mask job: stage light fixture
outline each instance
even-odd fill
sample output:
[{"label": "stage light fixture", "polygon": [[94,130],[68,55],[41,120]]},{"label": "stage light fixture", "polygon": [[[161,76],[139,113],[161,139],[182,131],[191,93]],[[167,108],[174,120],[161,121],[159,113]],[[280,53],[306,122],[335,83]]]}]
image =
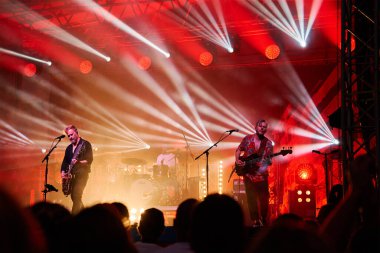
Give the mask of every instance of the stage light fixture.
[{"label": "stage light fixture", "polygon": [[268,59],[273,60],[278,58],[280,54],[280,49],[277,45],[273,44],[268,46],[267,46],[265,50],[265,55]]},{"label": "stage light fixture", "polygon": [[301,186],[298,186],[297,189],[288,192],[289,194],[289,212],[296,214],[304,218],[315,218],[316,210],[316,208],[315,187],[310,185],[305,185]]},{"label": "stage light fixture", "polygon": [[93,65],[92,65],[91,61],[87,60],[85,60],[81,62],[79,68],[81,73],[86,74],[90,73],[92,70]]},{"label": "stage light fixture", "polygon": [[37,69],[35,64],[31,63],[27,63],[29,64],[26,64],[23,70],[23,74],[28,77],[33,77],[36,73]]},{"label": "stage light fixture", "polygon": [[151,57],[146,56],[141,57],[138,61],[138,65],[140,69],[144,70],[148,70],[150,67],[152,62],[150,58]]},{"label": "stage light fixture", "polygon": [[309,163],[302,163],[297,167],[296,174],[296,182],[299,184],[305,185],[306,184],[312,184],[316,183],[317,175],[316,176],[316,171],[313,165]]},{"label": "stage light fixture", "polygon": [[199,63],[204,66],[209,66],[213,61],[213,56],[209,51],[205,51],[201,53],[199,57]]}]

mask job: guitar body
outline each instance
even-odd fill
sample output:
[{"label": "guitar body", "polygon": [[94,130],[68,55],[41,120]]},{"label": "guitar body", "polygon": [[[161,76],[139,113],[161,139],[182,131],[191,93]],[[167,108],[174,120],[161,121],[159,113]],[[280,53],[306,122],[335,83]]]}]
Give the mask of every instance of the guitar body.
[{"label": "guitar body", "polygon": [[[256,153],[246,157],[240,157],[240,160],[244,161],[246,163],[242,166],[240,166],[235,164],[235,166],[234,170],[238,176],[242,176],[249,173],[250,174],[255,174],[255,172],[261,167],[257,165],[259,161],[260,162],[262,158],[263,157],[259,157]],[[284,156],[288,154],[292,154],[292,149],[284,149],[279,152],[271,155],[268,157],[271,158],[280,155]]]},{"label": "guitar body", "polygon": [[[62,191],[66,197],[67,196],[70,195],[72,191],[72,182],[73,176],[72,171],[75,165],[71,163],[70,162],[67,172],[63,178],[62,176]],[[79,148],[79,152],[75,153],[72,159],[77,159],[82,152],[83,152],[85,145],[81,145]]]},{"label": "guitar body", "polygon": [[238,176],[242,176],[248,173],[253,174],[259,169],[259,166],[257,164],[260,160],[261,159],[257,154],[253,154],[247,157],[242,157],[239,159],[245,162],[245,165],[242,166],[236,165],[235,164],[235,169],[236,173]]},{"label": "guitar body", "polygon": [[69,167],[68,172],[67,172],[65,177],[62,178],[62,191],[66,197],[67,196],[70,195],[72,190],[72,185],[71,183],[73,176],[71,172],[73,167],[74,166],[70,164]]}]

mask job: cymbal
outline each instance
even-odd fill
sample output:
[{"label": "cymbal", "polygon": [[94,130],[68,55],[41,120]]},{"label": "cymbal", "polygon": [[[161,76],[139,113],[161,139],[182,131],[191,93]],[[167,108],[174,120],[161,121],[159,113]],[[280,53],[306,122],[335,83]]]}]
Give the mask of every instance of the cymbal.
[{"label": "cymbal", "polygon": [[146,161],[142,159],[136,158],[125,158],[121,160],[123,161],[122,162],[129,165],[145,165],[146,163]]}]

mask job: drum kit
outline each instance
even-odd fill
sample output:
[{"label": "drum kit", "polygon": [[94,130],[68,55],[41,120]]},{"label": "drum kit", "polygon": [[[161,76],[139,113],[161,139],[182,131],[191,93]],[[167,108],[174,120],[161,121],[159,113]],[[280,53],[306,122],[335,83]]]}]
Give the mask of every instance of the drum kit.
[{"label": "drum kit", "polygon": [[131,202],[137,202],[147,207],[158,206],[166,206],[177,205],[180,200],[180,187],[174,174],[172,171],[173,169],[166,165],[154,165],[153,168],[145,168],[146,161],[138,158],[127,158],[122,160],[128,166],[128,179],[126,183],[128,188],[128,195]]}]

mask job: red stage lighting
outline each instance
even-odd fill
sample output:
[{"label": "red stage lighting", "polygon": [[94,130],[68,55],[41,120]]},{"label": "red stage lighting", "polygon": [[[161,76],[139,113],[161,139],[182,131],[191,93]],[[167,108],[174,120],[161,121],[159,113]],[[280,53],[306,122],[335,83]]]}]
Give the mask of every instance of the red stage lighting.
[{"label": "red stage lighting", "polygon": [[36,69],[37,71],[36,65],[32,63],[28,63],[27,66],[26,64],[23,70],[23,74],[28,77],[33,77],[36,73]]},{"label": "red stage lighting", "polygon": [[280,49],[277,45],[273,44],[268,46],[267,46],[265,50],[265,55],[268,59],[273,60],[277,58],[280,54]]},{"label": "red stage lighting", "polygon": [[315,187],[313,186],[299,186],[298,188],[293,191],[289,191],[289,212],[292,213],[296,214],[304,218],[310,218],[312,219],[316,217],[316,208]]},{"label": "red stage lighting", "polygon": [[201,53],[199,57],[199,63],[204,66],[207,66],[211,64],[213,60],[213,56],[210,52],[206,51],[205,51]]},{"label": "red stage lighting", "polygon": [[303,163],[298,166],[296,172],[296,182],[299,184],[305,185],[306,184],[312,184],[316,183],[316,181],[317,177],[316,172],[312,164],[308,163]]},{"label": "red stage lighting", "polygon": [[146,56],[144,56],[140,58],[138,62],[138,65],[140,69],[145,70],[149,69],[151,65],[152,62],[150,58]]},{"label": "red stage lighting", "polygon": [[92,70],[93,65],[92,65],[91,61],[87,60],[85,60],[81,62],[80,65],[80,72],[84,74],[87,74],[91,72]]}]

